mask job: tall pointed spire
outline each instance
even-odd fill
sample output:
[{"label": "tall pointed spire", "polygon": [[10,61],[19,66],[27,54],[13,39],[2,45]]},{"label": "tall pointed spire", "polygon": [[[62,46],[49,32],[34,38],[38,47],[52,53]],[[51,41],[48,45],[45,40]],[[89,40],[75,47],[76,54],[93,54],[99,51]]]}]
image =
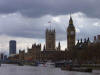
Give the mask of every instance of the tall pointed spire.
[{"label": "tall pointed spire", "polygon": [[47,50],[46,49],[45,46],[44,44],[43,51]]},{"label": "tall pointed spire", "polygon": [[60,51],[61,50],[61,46],[59,41],[58,46],[58,50]]},{"label": "tall pointed spire", "polygon": [[71,12],[70,11],[70,16],[69,25],[73,25],[73,21],[71,16]]}]

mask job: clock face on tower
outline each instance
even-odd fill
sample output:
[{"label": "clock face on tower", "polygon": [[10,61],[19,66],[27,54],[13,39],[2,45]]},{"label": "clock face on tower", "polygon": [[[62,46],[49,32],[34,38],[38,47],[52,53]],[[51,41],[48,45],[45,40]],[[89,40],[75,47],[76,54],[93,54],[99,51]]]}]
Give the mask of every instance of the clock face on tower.
[{"label": "clock face on tower", "polygon": [[74,31],[71,31],[71,35],[74,35]]}]

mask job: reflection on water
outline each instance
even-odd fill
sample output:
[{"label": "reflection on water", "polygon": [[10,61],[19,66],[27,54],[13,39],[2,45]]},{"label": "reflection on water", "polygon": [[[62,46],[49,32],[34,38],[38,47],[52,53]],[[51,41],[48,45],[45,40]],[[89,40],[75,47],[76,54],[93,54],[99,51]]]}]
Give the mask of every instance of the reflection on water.
[{"label": "reflection on water", "polygon": [[13,65],[3,64],[0,68],[0,75],[100,75],[100,70],[94,70],[93,73],[89,73],[79,72],[65,71],[63,71],[59,68],[49,67],[40,67],[26,66],[21,66]]}]

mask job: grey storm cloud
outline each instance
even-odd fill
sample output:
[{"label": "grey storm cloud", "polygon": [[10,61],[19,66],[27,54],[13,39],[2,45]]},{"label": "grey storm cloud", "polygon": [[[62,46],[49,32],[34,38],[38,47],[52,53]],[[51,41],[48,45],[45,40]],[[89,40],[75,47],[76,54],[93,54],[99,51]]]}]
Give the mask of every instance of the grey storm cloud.
[{"label": "grey storm cloud", "polygon": [[[66,30],[68,25],[69,17],[69,13],[72,12],[73,22],[74,20],[74,25],[77,30],[76,31],[76,39],[78,39],[90,37],[93,39],[93,36],[98,35],[100,32],[100,0],[0,0],[0,39],[1,41],[5,41],[4,43],[6,43],[3,48],[5,49],[7,44],[6,40],[9,39],[9,36],[13,38],[10,39],[21,38],[22,41],[25,41],[24,38],[29,38],[30,39],[25,39],[28,41],[31,39],[30,41],[33,42],[32,40],[33,38],[36,39],[40,40],[45,38],[45,30],[50,27],[50,24],[48,24],[48,21],[51,21],[52,27],[53,28],[55,28],[56,32],[56,40],[59,41],[64,41],[65,43],[62,45],[65,45],[66,41],[64,40],[67,40]],[[4,36],[6,37],[1,37]]]},{"label": "grey storm cloud", "polygon": [[70,13],[70,11],[73,13],[78,12],[79,12],[79,11],[84,13],[88,15],[90,17],[96,17],[100,18],[100,13],[99,15],[100,10],[99,5],[100,7],[100,0],[0,0],[0,13],[3,14],[18,12],[20,12],[22,15],[30,17],[40,17],[46,15],[65,15],[66,13]]},{"label": "grey storm cloud", "polygon": [[[4,34],[7,35],[21,37],[38,38],[43,39],[45,36],[45,29],[49,27],[48,21],[52,21],[53,18],[58,16],[65,16],[63,17],[59,17],[61,18],[60,21],[62,22],[53,22],[54,27],[56,30],[57,35],[57,39],[62,39],[60,40],[66,39],[66,32],[64,28],[64,25],[68,26],[69,14],[71,10],[72,14],[72,17],[75,12],[78,16],[78,19],[77,16],[73,18],[77,18],[77,19],[74,23],[80,22],[80,23],[74,25],[76,25],[83,24],[83,28],[82,29],[78,27],[78,28],[80,31],[80,33],[78,33],[82,38],[83,36],[82,34],[85,30],[88,31],[87,32],[91,31],[90,29],[93,28],[94,28],[94,26],[90,26],[90,24],[92,25],[97,21],[99,21],[100,16],[99,14],[100,10],[99,6],[100,2],[100,0],[0,0],[0,35]],[[94,34],[87,33],[87,35],[85,34],[86,36],[91,35],[98,34],[96,33],[92,33]],[[88,27],[84,24],[88,24],[88,26],[91,28],[89,29],[85,29]],[[99,19],[94,22],[92,22],[95,18]],[[77,12],[82,12],[80,13],[84,15],[79,15],[81,14]],[[82,21],[84,18],[84,22],[81,22]],[[92,20],[87,20],[88,18]],[[81,18],[82,16],[83,18],[82,20]],[[97,28],[94,29],[94,30],[95,31]],[[98,22],[97,22],[98,24],[100,23]],[[99,32],[98,30],[97,32]],[[91,18],[92,17],[94,18]]]},{"label": "grey storm cloud", "polygon": [[[50,28],[50,24],[48,24],[48,20],[49,21],[53,22],[51,24],[52,29],[54,29],[55,27],[56,33],[56,39],[59,40],[65,40],[67,36],[66,35],[66,31],[68,24],[69,18],[69,14],[57,16],[52,16],[48,15],[38,18],[34,18],[24,17],[19,13],[14,13],[12,14],[4,15],[0,15],[0,35],[4,34],[9,36],[22,37],[33,38],[44,39],[45,37],[45,32],[46,28]],[[93,36],[98,34],[100,33],[99,29],[100,31],[100,23],[99,21],[100,19],[94,18],[90,18],[86,16],[86,14],[79,12],[80,13],[76,13],[72,14],[75,28],[76,28],[77,32],[77,39],[91,37],[93,38]]]}]

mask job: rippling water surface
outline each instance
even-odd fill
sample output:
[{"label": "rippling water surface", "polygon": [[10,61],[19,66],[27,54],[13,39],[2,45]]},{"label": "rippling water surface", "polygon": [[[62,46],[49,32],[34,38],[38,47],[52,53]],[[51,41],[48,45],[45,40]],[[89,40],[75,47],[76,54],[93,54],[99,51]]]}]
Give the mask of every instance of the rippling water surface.
[{"label": "rippling water surface", "polygon": [[95,70],[91,73],[79,72],[67,71],[63,71],[59,68],[49,67],[40,67],[26,66],[21,66],[13,65],[9,64],[11,65],[6,64],[2,64],[2,66],[0,68],[0,75],[100,75],[100,70]]}]

